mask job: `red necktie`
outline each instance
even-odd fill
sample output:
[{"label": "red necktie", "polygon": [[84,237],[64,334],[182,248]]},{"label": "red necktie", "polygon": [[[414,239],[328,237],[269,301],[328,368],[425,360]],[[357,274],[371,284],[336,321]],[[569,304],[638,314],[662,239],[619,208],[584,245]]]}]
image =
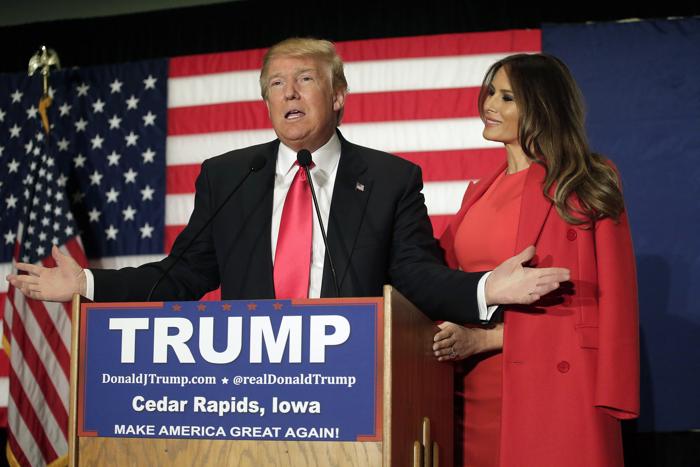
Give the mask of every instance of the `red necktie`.
[{"label": "red necktie", "polygon": [[312,246],[312,204],[310,188],[303,168],[299,167],[286,196],[277,241],[274,265],[274,276],[275,296],[279,299],[308,298],[309,280]]}]

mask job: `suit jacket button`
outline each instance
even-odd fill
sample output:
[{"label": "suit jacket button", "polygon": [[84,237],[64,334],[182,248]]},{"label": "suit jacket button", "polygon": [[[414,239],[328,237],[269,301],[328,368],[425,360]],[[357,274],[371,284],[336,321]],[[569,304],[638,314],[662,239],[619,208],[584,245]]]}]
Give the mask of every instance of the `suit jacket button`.
[{"label": "suit jacket button", "polygon": [[573,241],[577,238],[577,234],[575,230],[573,229],[569,229],[567,232],[567,238],[569,241]]},{"label": "suit jacket button", "polygon": [[562,373],[566,373],[569,371],[570,367],[570,366],[569,362],[565,361],[560,361],[557,366],[558,371]]}]

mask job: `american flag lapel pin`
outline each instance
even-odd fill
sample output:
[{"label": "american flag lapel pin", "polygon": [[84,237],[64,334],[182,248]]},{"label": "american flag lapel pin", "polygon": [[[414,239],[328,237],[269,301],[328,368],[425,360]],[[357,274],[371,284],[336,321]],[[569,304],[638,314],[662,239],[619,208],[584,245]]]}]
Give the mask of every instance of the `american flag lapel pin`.
[{"label": "american flag lapel pin", "polygon": [[365,188],[364,184],[360,183],[361,182],[356,182],[356,186],[355,188],[357,191],[364,192]]}]

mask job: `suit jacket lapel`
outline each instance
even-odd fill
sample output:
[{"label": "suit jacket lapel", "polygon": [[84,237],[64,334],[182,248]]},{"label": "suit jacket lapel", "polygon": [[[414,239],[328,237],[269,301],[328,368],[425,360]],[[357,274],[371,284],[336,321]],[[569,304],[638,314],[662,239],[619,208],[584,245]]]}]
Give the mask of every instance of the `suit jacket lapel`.
[{"label": "suit jacket lapel", "polygon": [[[373,180],[367,172],[367,164],[359,150],[353,145],[345,140],[338,131],[341,142],[341,155],[337,171],[329,216],[329,224],[327,228],[327,237],[335,268],[339,286],[341,290],[346,271],[350,262],[355,243],[372,188]],[[321,296],[335,296],[336,292],[329,263],[326,258],[324,267]]]},{"label": "suit jacket lapel", "polygon": [[240,200],[243,214],[243,222],[250,236],[248,244],[255,245],[255,257],[260,259],[247,267],[255,267],[255,271],[249,269],[248,273],[255,277],[259,278],[259,293],[254,296],[274,297],[274,285],[273,266],[271,248],[271,226],[275,172],[279,140],[276,140],[262,147],[258,154],[263,155],[267,161],[264,167],[257,173],[251,175],[249,180],[241,187],[241,196]]},{"label": "suit jacket lapel", "polygon": [[521,205],[515,253],[518,253],[528,246],[536,244],[547,217],[552,207],[552,202],[543,196],[542,187],[546,174],[546,170],[541,164],[533,163],[530,167],[526,179],[521,201]]}]

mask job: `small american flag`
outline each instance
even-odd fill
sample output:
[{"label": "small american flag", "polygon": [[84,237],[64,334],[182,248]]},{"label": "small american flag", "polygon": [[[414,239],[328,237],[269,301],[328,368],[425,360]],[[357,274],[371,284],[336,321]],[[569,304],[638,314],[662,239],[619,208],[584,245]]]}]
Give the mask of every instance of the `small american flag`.
[{"label": "small american flag", "polygon": [[[54,266],[50,248],[54,245],[87,267],[86,254],[103,262],[128,255],[162,254],[165,194],[165,125],[167,62],[163,60],[115,66],[68,70],[51,74],[51,94],[53,102],[47,113],[50,131],[47,135],[42,129],[39,107],[42,80],[17,74],[0,76],[0,88],[11,92],[0,96],[0,165],[7,170],[0,181],[0,199],[3,203],[1,231],[2,238],[0,263],[12,260]],[[12,455],[21,465],[46,465],[66,455],[67,445],[71,317],[69,304],[47,303],[28,299],[10,286],[5,304],[4,343],[9,357],[8,440]]]}]

